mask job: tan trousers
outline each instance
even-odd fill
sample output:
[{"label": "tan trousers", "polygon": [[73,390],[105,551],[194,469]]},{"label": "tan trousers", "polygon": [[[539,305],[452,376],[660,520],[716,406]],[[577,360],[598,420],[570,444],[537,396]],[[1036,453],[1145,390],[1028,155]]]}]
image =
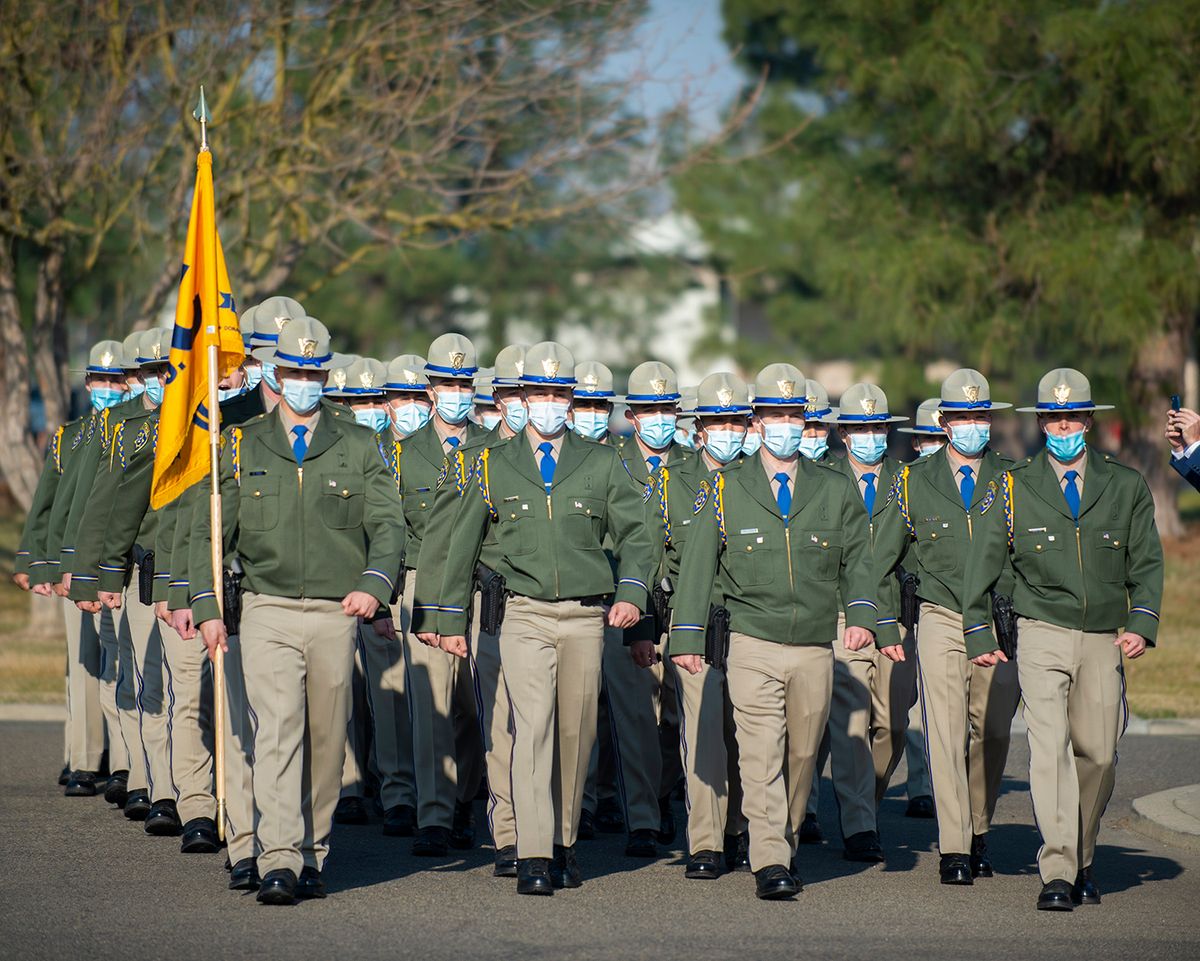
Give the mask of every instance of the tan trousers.
[{"label": "tan trousers", "polygon": [[[173,629],[163,626],[161,635],[168,673],[169,742],[171,767],[180,819],[184,823],[197,818],[216,819],[213,777],[212,677],[206,648],[199,636],[186,641]],[[134,596],[130,602],[153,616],[153,609],[140,604]]]},{"label": "tan trousers", "polygon": [[918,633],[919,676],[925,705],[925,725],[929,770],[939,829],[940,854],[969,854],[973,835],[985,835],[990,827],[1008,753],[1011,723],[1021,694],[1015,665],[1010,663],[987,669],[976,666],[966,657],[961,614],[925,602],[921,603]]},{"label": "tan trousers", "polygon": [[[483,753],[469,668],[466,662],[440,649],[423,644],[409,631],[405,631],[403,643],[408,670],[407,682],[412,712],[413,752],[419,827],[451,827],[455,800],[470,801],[477,791],[483,768]],[[407,622],[411,623],[411,588],[416,579],[415,571],[409,571],[406,578],[406,592],[403,598]]]},{"label": "tan trousers", "polygon": [[223,742],[225,746],[224,780],[226,796],[226,811],[225,824],[229,858],[232,864],[257,855],[255,834],[258,817],[254,801],[253,778],[256,721],[247,701],[240,635],[230,635],[227,640],[228,650],[224,655],[225,721]]},{"label": "tan trousers", "polygon": [[1018,665],[1030,751],[1030,787],[1035,817],[1043,841],[1037,859],[1042,882],[1058,880],[1074,881],[1079,870],[1092,865],[1101,818],[1115,785],[1116,745],[1126,726],[1125,683],[1121,650],[1115,644],[1116,632],[1088,633],[1023,618],[1018,622]]},{"label": "tan trousers", "polygon": [[830,646],[795,646],[779,644],[735,632],[731,634],[727,671],[728,692],[733,705],[743,793],[742,808],[749,824],[751,867],[756,871],[771,865],[790,865],[796,852],[795,836],[804,815],[819,745],[828,719],[833,680],[833,654]]},{"label": "tan trousers", "polygon": [[665,642],[655,645],[659,660],[647,669],[635,664],[624,641],[624,631],[606,627],[602,665],[604,689],[607,695],[617,780],[624,802],[627,830],[651,829],[657,831],[660,825],[659,798],[670,792],[682,774],[678,747],[677,695],[674,690],[674,671],[667,671],[663,658]]},{"label": "tan trousers", "polygon": [[489,796],[488,816],[491,835],[496,849],[517,844],[516,822],[512,794],[511,771],[513,747],[511,706],[502,666],[500,636],[476,630],[471,640],[471,665],[477,712],[485,755]]},{"label": "tan trousers", "polygon": [[374,632],[372,626],[359,623],[356,629],[353,669],[351,679],[351,714],[348,722],[341,784],[340,797],[365,798],[371,765],[372,735],[372,721],[362,651],[362,634],[364,629]]},{"label": "tan trousers", "polygon": [[401,637],[408,633],[409,625],[404,605],[398,603],[390,608],[398,639],[394,640],[379,636],[371,624],[363,624],[359,631],[360,656],[366,680],[373,735],[372,761],[380,783],[380,802],[385,810],[400,805],[416,807],[417,797],[413,756],[413,732],[407,688],[407,670]]},{"label": "tan trousers", "polygon": [[253,771],[253,792],[258,811],[259,872],[264,875],[272,870],[289,869],[298,874],[305,865],[321,870],[328,854],[332,820],[339,794],[346,727],[349,718],[356,620],[345,616],[338,600],[281,598],[245,592],[241,625],[242,663],[249,709],[258,720]]},{"label": "tan trousers", "polygon": [[680,754],[686,780],[687,830],[688,854],[693,855],[702,851],[723,851],[724,834],[741,834],[745,829],[732,705],[727,694],[725,674],[704,664],[700,673],[693,675],[672,665],[670,669],[680,704]]},{"label": "tan trousers", "polygon": [[609,718],[607,694],[602,685],[601,693],[598,705],[596,737],[588,767],[583,803],[583,807],[594,814],[598,809],[600,801],[608,801],[618,796],[612,740],[612,726]]},{"label": "tan trousers", "polygon": [[513,716],[513,749],[511,777],[519,859],[552,857],[554,844],[572,847],[576,839],[587,768],[596,734],[604,626],[604,609],[571,601],[552,602],[517,596],[510,597],[499,644]]},{"label": "tan trousers", "polygon": [[838,800],[843,837],[876,830],[876,811],[903,752],[907,716],[915,698],[915,661],[910,642],[906,662],[894,663],[872,645],[858,651],[849,651],[844,646],[845,616],[839,615],[837,638],[834,643],[834,677],[829,719],[831,777]]},{"label": "tan trousers", "polygon": [[[62,598],[61,602],[65,617],[67,653],[66,685],[67,689],[67,718],[65,732],[67,765],[73,771],[98,771],[104,747],[105,731],[105,717],[102,707],[101,683],[102,669],[102,649],[97,623],[100,616],[81,612],[70,599]],[[113,765],[120,752],[110,751],[109,770],[121,770]]]},{"label": "tan trousers", "polygon": [[[136,729],[136,708],[131,691],[132,687],[132,671],[127,677],[121,673],[116,625],[111,611],[103,607],[99,614],[90,615],[99,638],[100,655],[99,696],[106,736],[105,742],[109,752],[109,767],[111,771],[127,771],[132,779],[130,749],[122,727],[119,700],[127,705],[132,717],[131,731]],[[144,761],[141,762],[142,780],[138,785],[131,779],[128,783],[132,786],[140,786],[145,784]],[[118,680],[124,681],[124,689],[119,695]]]},{"label": "tan trousers", "polygon": [[[144,754],[151,801],[176,800],[176,790],[173,778],[171,756],[171,709],[168,676],[162,633],[152,608],[141,604],[137,594],[136,569],[131,585],[125,590],[119,616],[118,633],[119,659],[128,651],[135,682],[135,695],[140,743],[130,743],[131,752],[141,749]],[[131,778],[130,787],[135,786]]]},{"label": "tan trousers", "polygon": [[905,755],[907,771],[906,794],[909,799],[916,797],[932,797],[925,743],[924,712],[924,701],[920,693],[918,684],[918,696],[909,713],[905,742]]}]

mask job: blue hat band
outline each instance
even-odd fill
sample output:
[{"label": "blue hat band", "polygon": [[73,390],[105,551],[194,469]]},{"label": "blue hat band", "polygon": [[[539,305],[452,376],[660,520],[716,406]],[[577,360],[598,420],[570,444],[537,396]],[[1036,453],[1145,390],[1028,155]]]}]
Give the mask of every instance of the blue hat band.
[{"label": "blue hat band", "polygon": [[452,367],[446,367],[427,363],[425,369],[426,374],[430,372],[452,376],[466,378],[475,376],[478,371],[478,367],[464,367],[456,369]]},{"label": "blue hat band", "polygon": [[279,338],[278,334],[263,334],[256,332],[252,332],[249,336],[250,342],[260,342],[263,344],[274,344],[278,342]]},{"label": "blue hat band", "polygon": [[934,433],[945,433],[940,427],[934,426],[915,426],[909,429],[917,432]]},{"label": "blue hat band", "polygon": [[886,413],[868,415],[864,414],[860,415],[856,414],[839,414],[838,421],[867,422],[877,422],[890,420],[890,414]]},{"label": "blue hat band", "polygon": [[827,407],[822,409],[810,411],[806,410],[806,417],[822,417],[832,413],[832,407]]},{"label": "blue hat band", "polygon": [[420,384],[403,384],[395,382],[390,382],[382,385],[382,390],[408,391],[425,393],[426,389],[426,385]]},{"label": "blue hat band", "polygon": [[342,388],[332,388],[331,391],[350,395],[378,395],[382,393],[381,388],[357,388],[346,387]]},{"label": "blue hat band", "polygon": [[1051,404],[1039,402],[1036,406],[1037,410],[1042,411],[1062,411],[1075,410],[1095,407],[1094,402],[1090,401],[1070,402],[1063,404]]},{"label": "blue hat band", "polygon": [[323,364],[332,360],[332,352],[319,357],[306,358],[302,356],[283,353],[277,350],[275,354],[275,360],[283,360],[301,367],[309,366],[314,367],[318,367]]},{"label": "blue hat band", "polygon": [[117,374],[122,375],[127,373],[126,368],[116,367],[89,366],[85,368],[85,373]]},{"label": "blue hat band", "polygon": [[495,388],[495,386],[504,387],[514,387],[519,386],[519,378],[509,378],[493,377],[492,383]]},{"label": "blue hat band", "polygon": [[802,395],[791,399],[781,398],[772,398],[756,396],[753,402],[754,406],[763,405],[786,406],[798,406],[802,407],[807,406],[807,398]]},{"label": "blue hat band", "polygon": [[700,414],[719,414],[734,413],[747,414],[751,412],[749,405],[734,405],[726,406],[706,405],[696,407],[693,413]]},{"label": "blue hat band", "polygon": [[158,358],[150,357],[139,357],[136,358],[137,364],[142,365],[160,364],[165,364],[169,363],[169,357]]},{"label": "blue hat band", "polygon": [[603,399],[616,397],[614,391],[589,391],[576,389],[573,396],[588,399]]},{"label": "blue hat band", "polygon": [[526,384],[560,386],[574,386],[578,383],[574,377],[547,377],[535,375],[527,375],[521,379],[521,383]]},{"label": "blue hat band", "polygon": [[626,395],[626,402],[647,403],[653,403],[657,402],[666,403],[680,400],[682,395],[678,393],[673,393],[669,394],[657,395],[634,394]]},{"label": "blue hat band", "polygon": [[977,409],[991,409],[992,403],[989,399],[975,402],[939,401],[939,408],[972,410]]}]

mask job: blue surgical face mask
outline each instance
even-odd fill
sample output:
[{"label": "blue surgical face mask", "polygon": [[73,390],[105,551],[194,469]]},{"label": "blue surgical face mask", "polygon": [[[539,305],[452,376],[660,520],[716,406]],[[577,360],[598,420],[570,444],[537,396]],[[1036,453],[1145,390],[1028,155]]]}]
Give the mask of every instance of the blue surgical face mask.
[{"label": "blue surgical face mask", "polygon": [[494,410],[484,410],[480,412],[479,417],[481,425],[487,430],[493,430],[499,423],[501,419],[501,414]]},{"label": "blue surgical face mask", "polygon": [[704,448],[713,459],[723,464],[729,463],[742,453],[745,436],[742,432],[731,430],[708,430],[705,437]]},{"label": "blue surgical face mask", "polygon": [[267,383],[268,387],[276,393],[280,393],[281,389],[276,374],[276,365],[263,362],[260,366],[262,379]]},{"label": "blue surgical face mask", "polygon": [[387,410],[363,408],[354,410],[355,419],[357,423],[370,428],[378,434],[384,431],[388,428],[390,418]]},{"label": "blue surgical face mask", "polygon": [[945,444],[938,442],[926,443],[920,445],[918,452],[920,458],[926,458],[940,451]]},{"label": "blue surgical face mask", "polygon": [[990,441],[990,424],[968,423],[952,424],[950,442],[957,451],[966,457],[974,457],[981,453]]},{"label": "blue surgical face mask", "polygon": [[800,443],[799,450],[802,455],[808,459],[815,461],[824,456],[828,449],[827,435],[818,435],[814,436],[803,436]]},{"label": "blue surgical face mask", "polygon": [[429,406],[416,402],[410,402],[391,408],[391,414],[392,422],[395,429],[402,437],[407,437],[426,426],[431,418],[432,412]]},{"label": "blue surgical face mask", "polygon": [[660,414],[641,415],[635,419],[635,428],[639,437],[646,446],[652,449],[659,450],[667,447],[675,437],[676,423],[677,417],[672,414]]},{"label": "blue surgical face mask", "polygon": [[259,364],[245,367],[246,383],[246,390],[252,390],[256,389],[263,378],[262,370]]},{"label": "blue surgical face mask", "polygon": [[306,415],[316,409],[320,401],[323,384],[319,381],[304,381],[293,379],[285,379],[282,383],[282,396],[288,407],[297,414]]},{"label": "blue surgical face mask", "polygon": [[435,392],[435,405],[438,416],[447,423],[454,425],[462,424],[467,418],[473,406],[473,395],[469,392],[455,391],[438,388]]},{"label": "blue surgical face mask", "polygon": [[160,377],[149,377],[145,378],[144,391],[147,397],[154,406],[159,406],[162,402],[164,394],[164,386]]},{"label": "blue surgical face mask", "polygon": [[125,400],[133,399],[139,397],[145,392],[146,388],[143,383],[135,382],[129,385],[125,393]]},{"label": "blue surgical face mask", "polygon": [[853,457],[862,464],[873,465],[881,461],[885,455],[887,447],[887,433],[856,433],[847,435],[848,446]]},{"label": "blue surgical face mask", "polygon": [[1046,446],[1048,451],[1056,460],[1065,463],[1075,460],[1083,451],[1085,447],[1084,430],[1065,435],[1046,433]]},{"label": "blue surgical face mask", "polygon": [[688,449],[692,450],[696,449],[696,433],[695,429],[676,427],[674,438],[675,443]]},{"label": "blue surgical face mask", "polygon": [[98,412],[111,408],[117,404],[121,403],[125,392],[119,388],[105,387],[90,388],[90,401],[94,410]]},{"label": "blue surgical face mask", "polygon": [[508,428],[515,433],[520,433],[529,422],[529,411],[521,400],[514,398],[503,401],[504,412],[503,418]]},{"label": "blue surgical face mask", "polygon": [[570,404],[565,401],[545,401],[528,403],[529,421],[536,430],[544,436],[554,436],[565,427]]},{"label": "blue surgical face mask", "polygon": [[768,423],[763,425],[763,444],[771,453],[780,458],[789,458],[798,452],[803,436],[803,426],[799,424],[785,423]]},{"label": "blue surgical face mask", "polygon": [[239,388],[218,389],[219,402],[223,403],[228,400],[241,396],[245,391],[245,387],[237,387]]},{"label": "blue surgical face mask", "polygon": [[575,412],[573,428],[576,434],[589,440],[598,441],[602,439],[608,431],[609,423],[609,416],[607,412],[601,411],[583,410]]},{"label": "blue surgical face mask", "polygon": [[756,453],[762,445],[762,438],[761,434],[753,430],[748,430],[745,436],[743,447],[743,455],[750,456]]}]

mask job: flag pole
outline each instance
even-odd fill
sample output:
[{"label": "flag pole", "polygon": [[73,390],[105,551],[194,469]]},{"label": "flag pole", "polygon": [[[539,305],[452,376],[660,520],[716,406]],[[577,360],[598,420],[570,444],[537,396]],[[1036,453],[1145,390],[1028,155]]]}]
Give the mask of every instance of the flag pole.
[{"label": "flag pole", "polygon": [[[217,342],[208,345],[208,429],[210,453],[210,531],[212,578],[217,603],[223,618],[224,612],[223,569],[223,531],[219,468],[221,426],[220,421],[218,374],[219,352]],[[214,771],[216,809],[216,823],[219,840],[225,841],[226,793],[225,788],[225,704],[224,653],[218,645],[213,662]],[[193,115],[200,125],[201,135],[201,152],[208,152],[207,125],[211,119],[206,103],[203,86],[201,86],[199,100]]]}]

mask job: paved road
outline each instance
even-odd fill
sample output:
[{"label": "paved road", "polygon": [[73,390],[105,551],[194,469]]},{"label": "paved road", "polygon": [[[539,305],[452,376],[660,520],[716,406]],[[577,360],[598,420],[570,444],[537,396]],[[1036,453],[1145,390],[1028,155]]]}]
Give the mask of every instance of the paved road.
[{"label": "paved road", "polygon": [[[620,840],[611,837],[580,846],[586,885],[548,899],[518,898],[511,882],[490,877],[490,848],[434,865],[408,856],[408,840],[382,838],[377,825],[337,829],[327,876],[331,898],[286,909],[268,909],[225,889],[221,856],[179,856],[176,840],[150,838],[99,799],[65,799],[55,785],[62,727],[45,723],[0,722],[0,958],[117,958],[132,961],[214,959],[467,959],[716,958],[1014,959],[1194,958],[1200,955],[1200,854],[1148,840],[1128,828],[1134,796],[1200,780],[1200,737],[1130,736],[1123,740],[1116,795],[1107,813],[1096,865],[1105,903],[1067,915],[1038,914],[1032,907],[1039,886],[1034,865],[1037,844],[1025,777],[1027,756],[1023,740],[1015,740],[991,843],[999,876],[969,888],[944,888],[937,883],[934,824],[904,819],[902,797],[885,799],[880,822],[889,863],[866,868],[841,861],[838,843],[801,851],[806,890],[793,903],[760,903],[754,899],[752,876],[738,873],[710,883],[683,880],[678,853],[646,866],[624,860]],[[827,781],[821,817],[827,833],[836,833],[836,816]]]}]

